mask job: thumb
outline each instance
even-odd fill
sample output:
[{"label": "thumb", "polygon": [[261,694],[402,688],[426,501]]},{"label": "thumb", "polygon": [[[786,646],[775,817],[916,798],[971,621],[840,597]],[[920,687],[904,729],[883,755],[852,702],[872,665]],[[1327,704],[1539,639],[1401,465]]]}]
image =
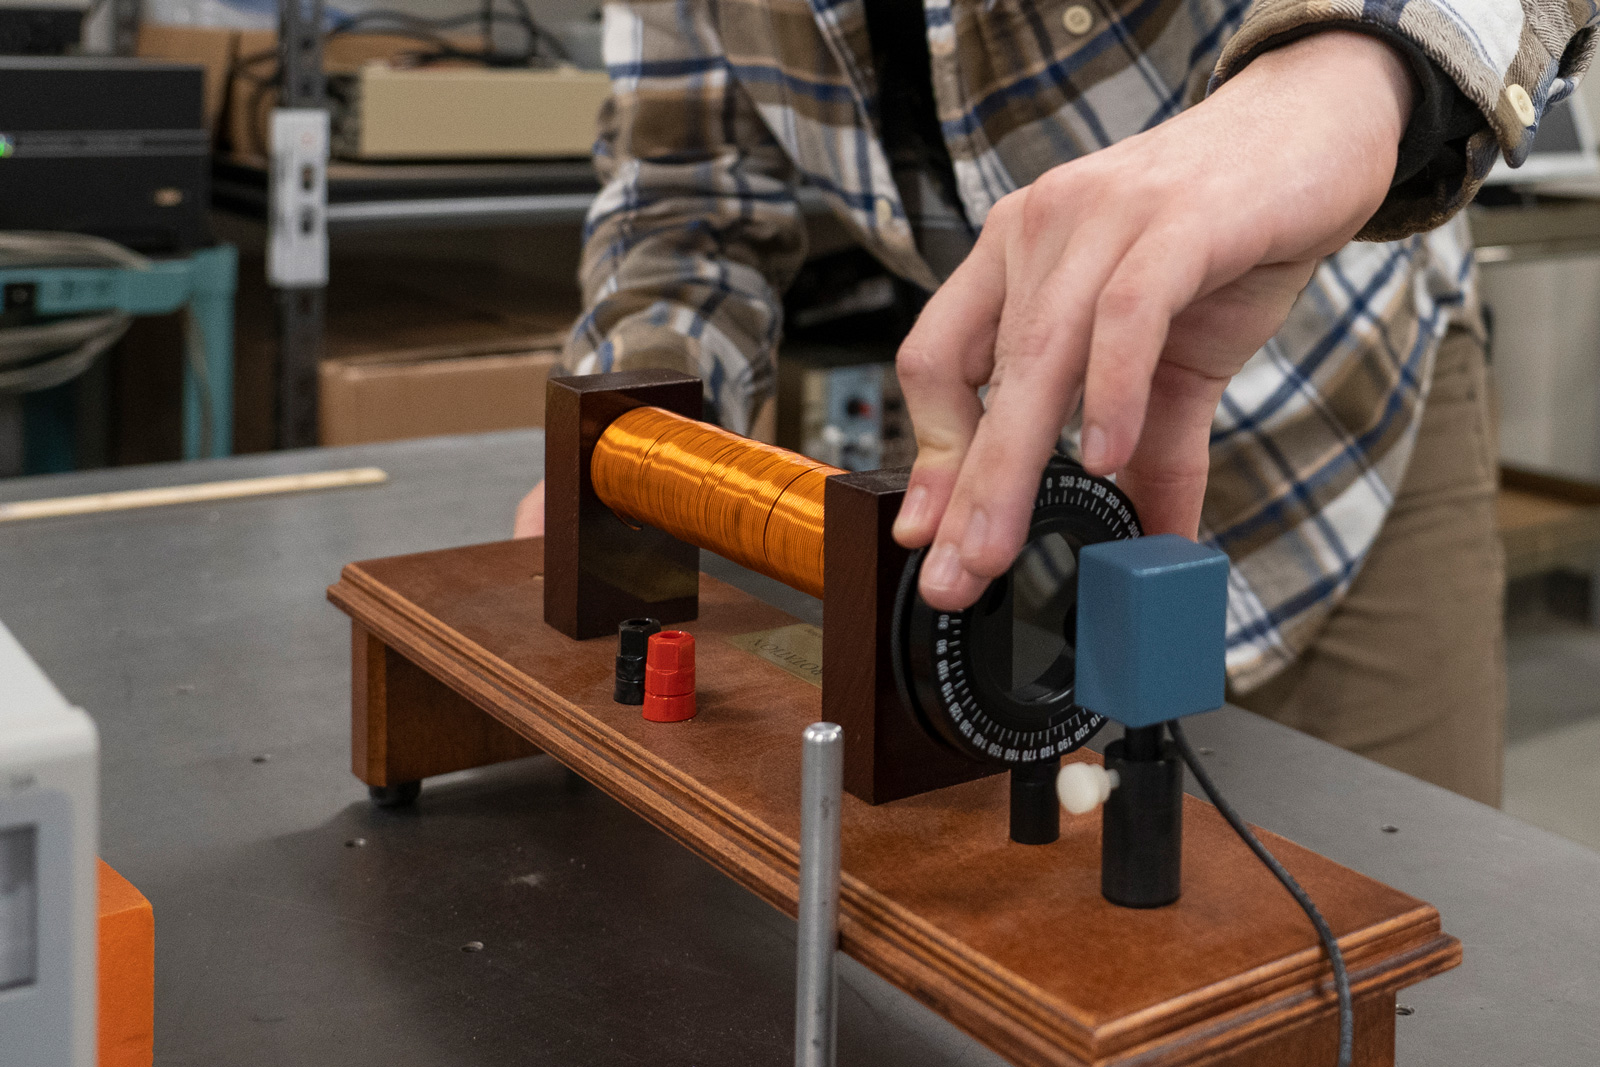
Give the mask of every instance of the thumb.
[{"label": "thumb", "polygon": [[1228,380],[1162,361],[1152,378],[1149,404],[1141,435],[1131,459],[1118,474],[1118,485],[1129,495],[1138,511],[1144,534],[1175,533],[1193,540],[1197,535],[1209,469],[1209,440],[1212,420]]},{"label": "thumb", "polygon": [[543,537],[545,530],[545,483],[541,480],[518,504],[515,515],[513,538]]}]

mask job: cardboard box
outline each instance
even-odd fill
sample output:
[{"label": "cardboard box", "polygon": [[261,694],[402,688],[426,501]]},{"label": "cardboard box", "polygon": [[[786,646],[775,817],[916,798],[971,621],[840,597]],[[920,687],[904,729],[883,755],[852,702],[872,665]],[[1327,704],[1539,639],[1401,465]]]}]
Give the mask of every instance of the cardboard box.
[{"label": "cardboard box", "polygon": [[238,30],[231,30],[164,25],[141,21],[135,54],[142,57],[196,63],[205,69],[203,99],[206,128],[216,134],[237,49]]},{"label": "cardboard box", "polygon": [[551,334],[494,344],[442,346],[328,359],[320,366],[320,443],[324,445],[360,444],[439,435],[543,427],[545,382],[558,360],[561,334]]},{"label": "cardboard box", "polygon": [[[324,360],[369,357],[379,365],[420,350],[510,353],[559,348],[580,312],[580,296],[571,273],[579,245],[575,231],[559,239],[545,232],[512,238],[532,244],[531,258],[549,264],[546,273],[537,275],[502,267],[497,261],[467,258],[465,251],[483,240],[478,234],[421,233],[400,246],[397,238],[377,247],[364,247],[358,237],[342,248],[335,242],[326,305]],[[238,452],[268,451],[275,442],[278,352],[275,298],[267,286],[260,253],[242,255],[236,308],[235,447]],[[180,395],[175,384],[170,397]],[[494,250],[477,250],[485,257]]]}]

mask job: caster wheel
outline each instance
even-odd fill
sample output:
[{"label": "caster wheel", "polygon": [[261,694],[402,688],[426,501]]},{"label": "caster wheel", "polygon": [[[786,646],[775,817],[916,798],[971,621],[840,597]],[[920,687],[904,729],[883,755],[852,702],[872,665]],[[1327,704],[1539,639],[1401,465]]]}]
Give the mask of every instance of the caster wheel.
[{"label": "caster wheel", "polygon": [[369,796],[375,806],[384,809],[408,807],[415,804],[420,794],[422,783],[418,779],[384,786],[369,786]]}]

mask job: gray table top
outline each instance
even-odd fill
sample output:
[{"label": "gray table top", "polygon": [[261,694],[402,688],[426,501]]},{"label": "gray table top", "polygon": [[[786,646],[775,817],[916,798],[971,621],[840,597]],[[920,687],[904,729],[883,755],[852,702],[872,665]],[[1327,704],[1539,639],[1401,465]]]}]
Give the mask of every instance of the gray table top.
[{"label": "gray table top", "polygon": [[[400,1067],[438,1065],[698,1063],[710,1067],[782,1062],[791,1055],[793,923],[546,757],[430,781],[414,812],[377,812],[348,770],[348,624],[322,595],[347,561],[496,539],[507,532],[513,503],[542,464],[541,435],[522,432],[1,481],[0,500],[363,465],[383,466],[392,477],[384,486],[0,525],[0,616],[67,696],[99,721],[103,753],[102,854],[152,899],[157,925],[157,1063],[169,1067]],[[1231,708],[1191,721],[1223,789],[1249,819],[1436,905],[1466,948],[1463,967],[1401,994],[1414,1013],[1397,1021],[1401,1065],[1593,1065],[1600,1062],[1600,854]],[[842,964],[840,1062],[878,1066],[1000,1063],[934,1015],[848,960]],[[709,557],[707,567],[815,622],[817,603]]]}]

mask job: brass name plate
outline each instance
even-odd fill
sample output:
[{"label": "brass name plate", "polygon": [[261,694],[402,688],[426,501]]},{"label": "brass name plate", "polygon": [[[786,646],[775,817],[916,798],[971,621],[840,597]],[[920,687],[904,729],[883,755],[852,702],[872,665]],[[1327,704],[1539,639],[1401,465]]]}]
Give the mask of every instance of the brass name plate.
[{"label": "brass name plate", "polygon": [[822,686],[822,629],[808,624],[794,624],[778,628],[727,637],[729,643],[766,661],[819,688]]}]

